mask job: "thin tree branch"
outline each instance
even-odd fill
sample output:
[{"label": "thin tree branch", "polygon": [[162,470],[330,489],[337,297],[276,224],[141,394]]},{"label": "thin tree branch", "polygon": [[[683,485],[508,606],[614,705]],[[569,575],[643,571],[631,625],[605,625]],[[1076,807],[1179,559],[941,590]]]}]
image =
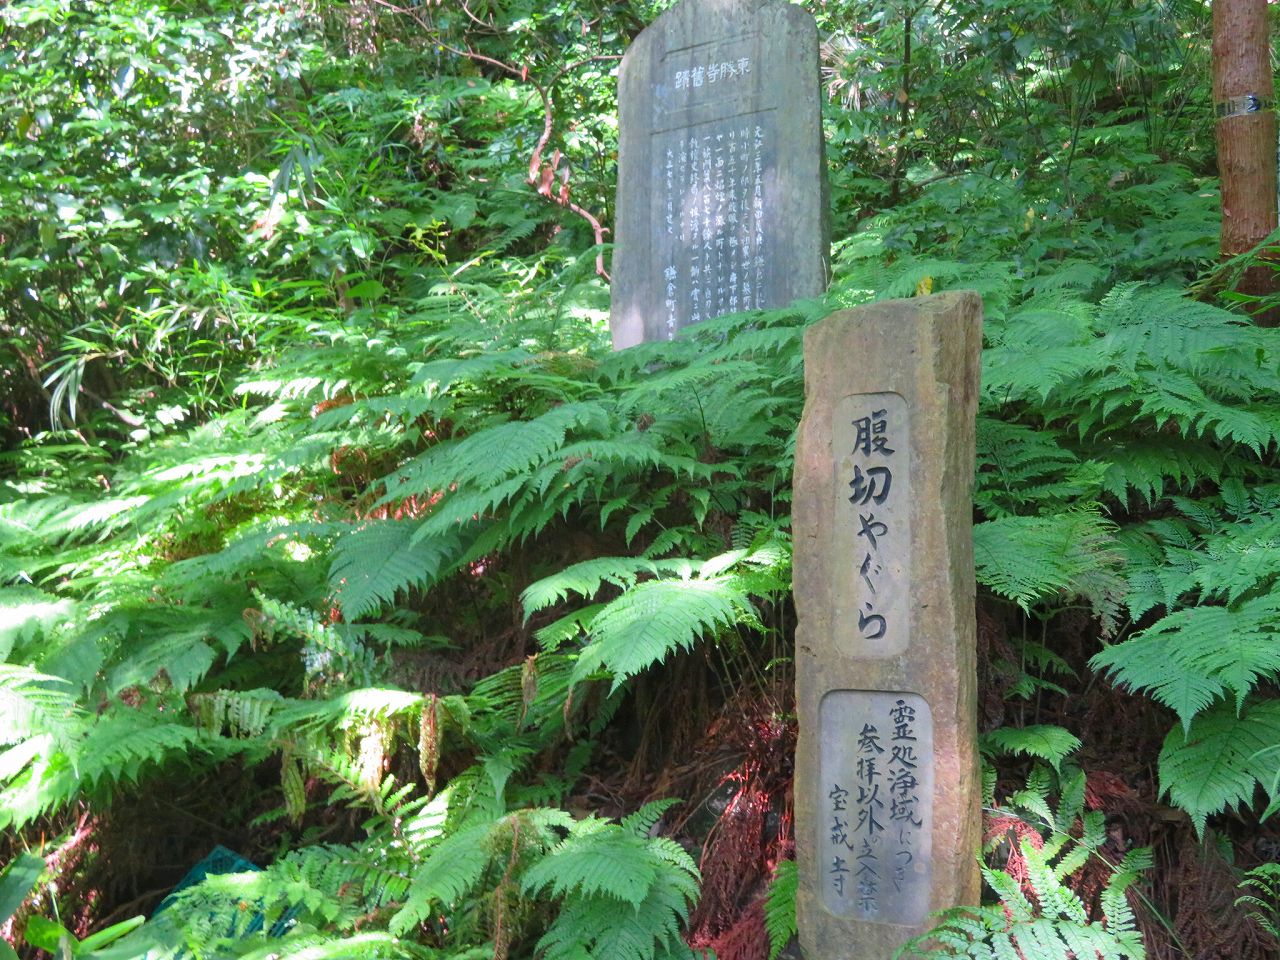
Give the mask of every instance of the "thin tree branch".
[{"label": "thin tree branch", "polygon": [[492,31],[494,27],[493,23],[481,20],[473,14],[465,0],[463,1],[460,6],[468,18],[477,25],[487,30]]},{"label": "thin tree branch", "polygon": [[[604,235],[609,232],[595,215],[571,199],[569,193],[568,170],[560,171],[561,151],[555,150],[551,163],[545,164],[543,158],[554,131],[554,109],[549,90],[565,75],[592,62],[620,60],[620,56],[602,54],[584,58],[561,67],[546,86],[530,79],[528,66],[519,68],[469,49],[458,49],[437,38],[436,43],[438,47],[455,55],[493,66],[531,85],[537,92],[542,102],[544,115],[543,129],[530,157],[526,180],[538,193],[586,220],[591,227],[597,247],[604,245]],[[388,0],[373,0],[380,6],[407,15],[425,29],[432,29],[415,11],[398,5]],[[596,258],[596,273],[607,281],[611,279],[605,267],[603,250],[598,250]],[[552,189],[556,174],[560,173],[561,185],[558,191]],[[473,21],[483,24],[467,11]]]}]

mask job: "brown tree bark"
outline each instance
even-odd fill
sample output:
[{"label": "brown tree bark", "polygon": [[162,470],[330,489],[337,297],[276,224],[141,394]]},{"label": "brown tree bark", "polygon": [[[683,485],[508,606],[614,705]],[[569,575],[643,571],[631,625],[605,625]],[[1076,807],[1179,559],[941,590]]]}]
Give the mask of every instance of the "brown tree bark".
[{"label": "brown tree bark", "polygon": [[[1221,252],[1225,258],[1252,249],[1277,228],[1277,131],[1270,54],[1267,0],[1213,0],[1212,64],[1218,158],[1222,200]],[[1235,289],[1258,296],[1275,291],[1277,272],[1265,265],[1248,269]],[[1279,311],[1269,311],[1271,315],[1258,317],[1258,322],[1273,326],[1280,323]]]}]

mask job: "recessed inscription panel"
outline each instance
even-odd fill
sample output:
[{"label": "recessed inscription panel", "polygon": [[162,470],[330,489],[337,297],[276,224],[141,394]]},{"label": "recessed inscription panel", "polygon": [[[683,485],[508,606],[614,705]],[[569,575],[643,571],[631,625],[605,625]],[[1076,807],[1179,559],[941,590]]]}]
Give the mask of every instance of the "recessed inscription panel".
[{"label": "recessed inscription panel", "polygon": [[905,400],[897,393],[869,393],[845,397],[836,404],[832,425],[835,494],[831,505],[835,554],[843,560],[831,566],[837,644],[851,656],[863,658],[890,658],[905,653],[910,643],[911,496],[909,415]]},{"label": "recessed inscription panel", "polygon": [[932,716],[928,703],[918,694],[877,691],[833,690],[824,695],[819,708],[819,787],[816,848],[823,903],[832,914],[866,921],[913,926],[927,919],[932,879],[932,810],[934,794],[934,749]]},{"label": "recessed inscription panel", "polygon": [[660,226],[653,241],[655,275],[650,280],[663,294],[663,317],[670,337],[682,326],[724,314],[764,307],[769,264],[768,252],[775,241],[767,227],[765,213],[770,197],[776,138],[774,111],[768,110],[727,117],[655,136],[655,181],[662,185],[653,198],[652,222]]}]

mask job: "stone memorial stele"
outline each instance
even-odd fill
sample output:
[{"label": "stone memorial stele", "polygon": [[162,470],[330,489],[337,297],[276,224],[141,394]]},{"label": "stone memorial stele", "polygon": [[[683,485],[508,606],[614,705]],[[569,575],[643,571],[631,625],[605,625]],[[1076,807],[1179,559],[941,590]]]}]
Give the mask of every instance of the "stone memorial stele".
[{"label": "stone memorial stele", "polygon": [[622,61],[619,83],[619,166],[611,296],[611,325],[614,349],[673,337],[678,330],[697,321],[743,310],[782,306],[797,298],[818,296],[825,290],[830,260],[816,27],[812,17],[797,5],[759,0],[682,0],[636,37]]},{"label": "stone memorial stele", "polygon": [[836,313],[807,330],[804,347],[806,398],[798,439],[794,487],[794,593],[798,616],[796,662],[799,729],[795,794],[799,933],[806,960],[887,960],[904,941],[929,929],[930,912],[979,899],[980,774],[976,746],[976,640],[972,510],[982,310],[980,297],[968,291],[868,305]]}]

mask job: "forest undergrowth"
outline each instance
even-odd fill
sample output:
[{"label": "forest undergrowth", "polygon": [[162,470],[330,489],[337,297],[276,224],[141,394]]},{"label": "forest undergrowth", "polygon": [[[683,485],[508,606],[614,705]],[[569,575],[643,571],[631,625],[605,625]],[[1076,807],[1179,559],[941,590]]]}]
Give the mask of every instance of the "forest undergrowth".
[{"label": "forest undergrowth", "polygon": [[[644,960],[714,954],[723,960],[795,957],[790,486],[806,326],[840,307],[967,287],[983,295],[985,328],[975,504],[986,901],[948,914],[914,956],[1275,958],[1280,914],[1280,348],[1248,313],[1276,307],[1224,293],[1238,264],[1220,265],[1204,4],[818,4],[834,229],[834,280],[825,298],[705,322],[672,341],[610,352],[603,270],[616,160],[615,59],[665,4],[278,2],[24,0],[0,11],[0,239],[0,825],[0,951],[117,960],[167,957]],[[258,864],[168,894],[218,844]]]}]

